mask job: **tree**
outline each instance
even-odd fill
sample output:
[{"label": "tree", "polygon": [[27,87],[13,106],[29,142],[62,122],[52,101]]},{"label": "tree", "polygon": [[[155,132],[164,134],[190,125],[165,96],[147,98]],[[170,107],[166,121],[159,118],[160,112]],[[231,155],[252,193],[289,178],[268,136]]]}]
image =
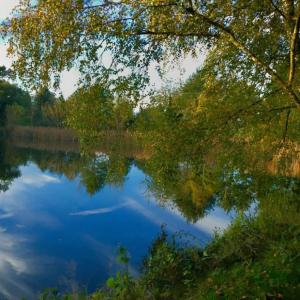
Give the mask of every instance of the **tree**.
[{"label": "tree", "polygon": [[134,106],[130,101],[120,98],[116,98],[113,104],[113,114],[115,122],[115,124],[113,124],[114,129],[121,131],[128,129],[132,123],[133,122],[134,114],[133,110]]},{"label": "tree", "polygon": [[11,70],[6,68],[5,66],[0,66],[0,78],[4,79],[5,78],[10,76],[11,74]]},{"label": "tree", "polygon": [[43,110],[45,107],[54,105],[54,104],[56,100],[55,95],[46,87],[42,87],[37,93],[34,98],[33,101],[32,117],[32,121],[33,125],[38,126],[43,126],[48,125],[48,119],[47,121],[44,115]]},{"label": "tree", "polygon": [[31,98],[29,94],[20,88],[13,84],[9,83],[9,82],[4,80],[0,80],[0,122],[1,126],[5,126],[7,125],[8,117],[8,112],[7,110],[9,106],[12,107],[13,105],[17,105],[24,108],[28,111],[30,111],[31,102]]},{"label": "tree", "polygon": [[42,113],[47,122],[50,126],[59,127],[64,127],[66,122],[67,112],[67,108],[68,104],[66,102],[63,98],[64,97],[59,97],[61,98],[56,99],[55,103],[44,105],[42,109]]},{"label": "tree", "polygon": [[74,129],[78,134],[81,139],[93,139],[99,135],[102,131],[107,130],[111,128],[111,122],[113,122],[113,99],[111,94],[99,85],[95,85],[89,88],[82,88],[76,91],[70,98],[67,102],[68,110],[66,121],[68,126]]},{"label": "tree", "polygon": [[[13,66],[21,78],[36,84],[41,81],[49,81],[52,74],[58,75],[63,69],[72,67],[76,62],[87,80],[99,80],[105,84],[109,78],[110,85],[116,89],[140,88],[148,82],[148,67],[153,62],[160,63],[168,58],[172,60],[188,53],[196,54],[198,49],[205,47],[220,47],[229,51],[231,57],[230,62],[226,67],[239,76],[258,81],[257,89],[261,87],[261,82],[265,83],[271,80],[286,97],[288,105],[300,107],[299,84],[299,42],[300,4],[298,0],[229,1],[161,0],[151,0],[135,1],[131,0],[111,1],[101,0],[96,3],[81,0],[49,1],[40,1],[32,6],[31,1],[23,0],[17,10],[16,17],[11,19],[7,31],[11,33],[9,53],[18,56]],[[107,53],[112,57],[110,65],[102,63]]]}]

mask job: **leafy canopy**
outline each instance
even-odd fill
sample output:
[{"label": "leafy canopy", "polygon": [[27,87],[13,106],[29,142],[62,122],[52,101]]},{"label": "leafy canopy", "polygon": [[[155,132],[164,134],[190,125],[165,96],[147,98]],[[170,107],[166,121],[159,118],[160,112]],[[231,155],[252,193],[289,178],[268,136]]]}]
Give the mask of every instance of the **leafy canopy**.
[{"label": "leafy canopy", "polygon": [[15,57],[14,69],[21,78],[31,85],[37,85],[41,82],[49,82],[54,75],[58,84],[60,71],[76,65],[81,71],[86,82],[96,81],[109,86],[119,92],[126,90],[131,93],[145,86],[149,81],[148,69],[151,63],[160,63],[178,58],[187,53],[196,54],[199,49],[210,47],[221,49],[229,56],[223,70],[216,66],[216,73],[224,70],[257,83],[257,88],[262,90],[266,82],[272,81],[287,97],[291,105],[300,106],[299,86],[299,39],[300,5],[299,0],[261,0],[247,1],[243,0],[209,1],[181,0],[122,0],[118,1],[102,0],[97,1],[83,0],[40,0],[34,5],[28,0],[22,0],[16,12],[16,17],[11,19],[5,31],[9,34],[9,53]]}]

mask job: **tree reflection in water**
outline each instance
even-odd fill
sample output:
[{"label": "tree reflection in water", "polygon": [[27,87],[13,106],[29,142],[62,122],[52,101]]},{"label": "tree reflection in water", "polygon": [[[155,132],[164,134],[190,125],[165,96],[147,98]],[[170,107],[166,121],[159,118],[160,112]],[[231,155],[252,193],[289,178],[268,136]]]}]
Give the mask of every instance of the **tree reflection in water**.
[{"label": "tree reflection in water", "polygon": [[247,166],[247,157],[238,160],[232,155],[230,160],[227,155],[212,163],[198,156],[188,155],[184,157],[177,152],[163,151],[153,151],[147,155],[138,155],[138,150],[124,152],[124,149],[116,145],[105,152],[100,150],[87,152],[83,154],[78,151],[51,151],[16,146],[12,144],[2,141],[0,145],[0,167],[1,190],[6,192],[13,180],[21,175],[19,167],[33,161],[43,172],[48,171],[58,175],[62,175],[71,180],[79,178],[81,184],[90,195],[94,195],[107,185],[121,187],[124,183],[132,165],[136,166],[146,174],[146,181],[149,193],[153,195],[161,205],[171,205],[176,207],[189,222],[195,222],[205,216],[217,205],[228,211],[233,210],[244,214],[254,205],[256,209],[268,206],[270,202],[295,201],[300,194],[300,182],[299,177],[273,173],[267,168],[262,167],[261,164],[255,165],[248,161]]}]

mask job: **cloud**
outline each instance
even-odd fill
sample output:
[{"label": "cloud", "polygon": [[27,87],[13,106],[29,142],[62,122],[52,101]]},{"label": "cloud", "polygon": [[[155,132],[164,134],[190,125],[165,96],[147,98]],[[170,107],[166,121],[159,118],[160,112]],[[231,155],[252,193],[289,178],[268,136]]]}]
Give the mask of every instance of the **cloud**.
[{"label": "cloud", "polygon": [[[41,189],[45,186],[53,184],[60,184],[60,179],[56,177],[41,173],[37,167],[28,166],[20,168],[21,170],[22,176],[14,180],[8,191],[0,194],[0,220],[8,219],[12,217],[20,224],[33,224],[50,228],[57,228],[61,225],[57,218],[53,216],[48,212],[40,211],[36,209],[40,207],[36,200],[31,198],[31,191]],[[39,197],[40,201],[43,201],[43,197]]]},{"label": "cloud", "polygon": [[65,99],[66,98],[67,98],[75,92],[77,88],[77,83],[80,77],[80,73],[79,71],[75,69],[71,69],[70,71],[66,71],[62,72],[61,77],[61,79],[60,88]]},{"label": "cloud", "polygon": [[0,226],[0,234],[5,232],[8,230],[4,227]]},{"label": "cloud", "polygon": [[[127,203],[128,207],[136,211],[152,222],[153,224],[162,225],[167,219],[167,228],[173,232],[177,232],[182,230],[185,232],[190,232],[191,234],[199,237],[199,233],[203,234],[203,238],[201,235],[201,241],[205,242],[207,241],[207,237],[211,237],[216,231],[224,231],[231,224],[232,220],[232,213],[226,213],[222,208],[216,207],[210,214],[199,220],[195,223],[190,224],[186,222],[181,212],[174,206],[165,206],[162,211],[153,211],[153,208],[147,207],[143,202],[139,202],[132,198],[128,198]],[[155,205],[156,201],[155,198],[150,197],[148,202]],[[164,215],[168,213],[168,216]]]},{"label": "cloud", "polygon": [[[28,170],[24,169],[21,170],[22,176],[14,180],[12,184],[9,188],[9,190],[4,193],[0,193],[0,203],[2,203],[2,210],[4,210],[4,203],[8,204],[9,203],[14,203],[13,199],[19,199],[23,196],[32,188],[41,188],[49,184],[56,184],[60,183],[60,179],[56,177],[44,174],[39,174],[37,170],[32,169]],[[0,219],[8,218],[12,216],[11,212],[5,211],[1,211],[5,214],[0,214]],[[9,202],[8,199],[12,199]],[[20,204],[18,202],[17,206]]]},{"label": "cloud", "polygon": [[14,215],[11,213],[3,213],[5,214],[0,214],[0,220],[1,220],[13,217]]},{"label": "cloud", "polygon": [[106,208],[102,208],[91,210],[86,210],[73,213],[70,213],[71,216],[86,216],[99,214],[103,214],[112,212],[125,206],[125,204],[121,204],[123,205],[117,205],[112,207]]},{"label": "cloud", "polygon": [[2,44],[0,40],[0,65],[3,65],[7,67],[8,68],[10,67],[12,63],[11,59],[7,57],[7,45]]},{"label": "cloud", "polygon": [[23,254],[18,250],[22,249],[24,250],[26,240],[22,238],[15,235],[9,234],[6,232],[0,231],[0,278],[1,276],[0,287],[1,295],[5,296],[7,300],[8,299],[16,299],[17,295],[22,295],[30,298],[34,297],[28,286],[23,283],[22,276],[27,276],[34,273],[34,269],[33,262],[29,257]]},{"label": "cloud", "polygon": [[151,208],[144,205],[147,205],[147,203],[140,202],[132,198],[127,198],[127,207],[137,212],[142,215],[146,218],[152,223],[160,226],[163,222],[163,218],[160,216],[156,214],[158,213],[153,212]]},{"label": "cloud", "polygon": [[19,1],[20,0],[1,0],[0,18],[0,20],[2,20],[10,16],[10,14],[15,6],[18,5]]},{"label": "cloud", "polygon": [[195,223],[195,226],[202,231],[206,232],[207,234],[211,235],[216,231],[224,231],[231,223],[231,219],[225,214],[222,216],[217,216],[213,214],[207,216]]},{"label": "cloud", "polygon": [[22,176],[22,183],[25,185],[29,185],[35,187],[42,187],[50,183],[58,183],[61,181],[56,177],[55,177],[43,174],[36,174],[32,173],[34,174],[26,174]]}]

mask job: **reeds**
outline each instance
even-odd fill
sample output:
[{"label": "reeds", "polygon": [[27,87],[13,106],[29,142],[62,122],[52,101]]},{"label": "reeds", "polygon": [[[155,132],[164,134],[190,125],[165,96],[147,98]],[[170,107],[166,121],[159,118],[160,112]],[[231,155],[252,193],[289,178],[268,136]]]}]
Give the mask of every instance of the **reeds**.
[{"label": "reeds", "polygon": [[121,154],[124,156],[140,159],[145,159],[149,157],[149,154],[142,145],[138,136],[134,132],[110,130],[99,133],[99,136],[92,141],[87,142],[87,144],[81,143],[73,130],[65,128],[66,129],[47,127],[35,127],[18,126],[7,129],[6,135],[10,142],[12,144],[17,147],[41,150],[58,151],[67,151],[74,152],[85,151],[88,147],[88,152],[92,154],[94,153],[101,152],[108,154]]},{"label": "reeds", "polygon": [[43,150],[57,150],[72,151],[79,152],[79,142],[77,137],[73,130],[69,129],[65,129],[48,127],[40,127],[18,126],[7,129],[6,134],[11,143],[17,146],[22,147],[38,149]]}]

